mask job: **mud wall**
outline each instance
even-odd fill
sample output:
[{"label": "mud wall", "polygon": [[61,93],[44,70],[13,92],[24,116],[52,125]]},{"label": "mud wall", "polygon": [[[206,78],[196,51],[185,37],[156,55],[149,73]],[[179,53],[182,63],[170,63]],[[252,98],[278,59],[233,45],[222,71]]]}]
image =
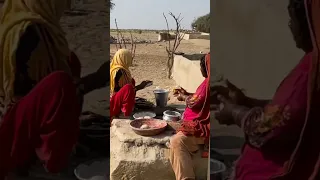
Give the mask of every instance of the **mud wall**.
[{"label": "mud wall", "polygon": [[178,86],[180,86],[185,89],[189,92],[194,93],[204,79],[204,78],[199,70],[200,68],[200,60],[193,60],[187,59],[187,58],[180,55],[176,55],[174,58],[174,63],[172,71],[172,74],[173,78]]},{"label": "mud wall", "polygon": [[237,85],[246,89],[248,94],[255,97],[270,98],[283,78],[300,59],[303,55],[302,51],[298,50],[295,45],[288,27],[288,18],[287,8],[288,0],[281,1],[277,0],[217,0],[211,1],[213,8],[211,11],[211,33],[212,71],[216,71],[223,74]]}]

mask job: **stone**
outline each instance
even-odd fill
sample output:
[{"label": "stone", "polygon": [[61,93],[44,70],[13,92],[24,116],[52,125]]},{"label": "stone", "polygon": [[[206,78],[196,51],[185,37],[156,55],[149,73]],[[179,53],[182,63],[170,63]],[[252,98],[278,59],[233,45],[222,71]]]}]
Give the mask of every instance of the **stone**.
[{"label": "stone", "polygon": [[210,34],[208,33],[204,33],[197,32],[193,33],[185,33],[183,37],[184,40],[197,39],[203,39],[210,40]]},{"label": "stone", "polygon": [[[167,130],[159,135],[151,137],[145,137],[135,134],[131,129],[129,124],[130,120],[113,119],[112,126],[110,132],[110,146],[111,144],[110,153],[110,180],[123,180],[136,179],[147,180],[151,179],[158,180],[174,180],[175,176],[169,161],[169,150],[166,145],[167,143],[173,135],[173,131]],[[197,179],[202,180],[207,179],[208,162],[208,158],[202,158],[201,156],[202,150],[193,156],[193,157]]]}]

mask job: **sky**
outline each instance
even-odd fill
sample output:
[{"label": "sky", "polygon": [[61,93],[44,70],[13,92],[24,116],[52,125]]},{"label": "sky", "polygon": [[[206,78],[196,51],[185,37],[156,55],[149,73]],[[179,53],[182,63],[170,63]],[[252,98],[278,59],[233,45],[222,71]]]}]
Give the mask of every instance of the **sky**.
[{"label": "sky", "polygon": [[205,15],[210,12],[210,0],[113,0],[115,6],[110,15],[110,23],[111,29],[115,29],[115,20],[116,18],[119,29],[149,29],[160,30],[167,29],[166,23],[162,13],[165,13],[167,17],[170,29],[175,29],[175,22],[172,17],[167,14],[171,11],[173,14],[178,16],[181,12],[181,17],[184,17],[181,23],[183,29],[191,29],[191,24],[195,18]]}]

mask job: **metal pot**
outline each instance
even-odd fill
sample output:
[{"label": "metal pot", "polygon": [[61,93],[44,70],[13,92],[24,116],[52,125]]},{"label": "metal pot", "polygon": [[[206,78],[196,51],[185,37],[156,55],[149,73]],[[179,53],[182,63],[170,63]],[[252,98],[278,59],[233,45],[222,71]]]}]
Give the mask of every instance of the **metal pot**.
[{"label": "metal pot", "polygon": [[180,112],[167,110],[163,112],[163,120],[170,121],[179,121],[181,117],[181,114],[179,113]]},{"label": "metal pot", "polygon": [[167,105],[169,92],[168,90],[158,89],[153,91],[155,96],[156,102],[156,106],[159,107],[166,107]]},{"label": "metal pot", "polygon": [[214,159],[210,159],[210,179],[215,180],[222,180],[223,178],[222,174],[226,171],[226,167],[225,164],[219,161]]}]

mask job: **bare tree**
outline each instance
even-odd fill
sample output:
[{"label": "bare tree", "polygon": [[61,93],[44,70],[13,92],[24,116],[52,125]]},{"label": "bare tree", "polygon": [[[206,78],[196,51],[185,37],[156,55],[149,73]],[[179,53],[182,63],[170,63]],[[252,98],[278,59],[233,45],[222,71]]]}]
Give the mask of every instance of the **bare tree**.
[{"label": "bare tree", "polygon": [[[115,22],[117,34],[117,39],[116,46],[117,50],[122,49],[127,49],[128,40],[127,42],[126,40],[120,29],[118,28],[118,24],[116,19],[115,18]],[[136,40],[138,38],[134,38],[132,34],[132,32],[130,32],[130,36],[131,40],[130,41],[131,47],[132,59],[136,58],[135,57],[136,47],[136,43],[137,45]]]},{"label": "bare tree", "polygon": [[[169,12],[169,15],[175,20],[176,26],[175,32],[175,36],[173,44],[171,44],[171,38],[172,37],[168,38],[166,49],[167,55],[167,60],[168,78],[170,79],[172,75],[172,70],[174,62],[174,56],[176,52],[176,51],[180,44],[185,34],[184,33],[182,30],[181,25],[181,21],[184,19],[180,17],[181,13],[177,16],[176,16],[171,12]],[[167,27],[167,32],[170,37],[170,30],[167,17],[166,16],[164,12],[163,15],[165,19]]]},{"label": "bare tree", "polygon": [[108,2],[111,10],[113,9],[115,5],[112,0],[106,0],[107,4]]}]

